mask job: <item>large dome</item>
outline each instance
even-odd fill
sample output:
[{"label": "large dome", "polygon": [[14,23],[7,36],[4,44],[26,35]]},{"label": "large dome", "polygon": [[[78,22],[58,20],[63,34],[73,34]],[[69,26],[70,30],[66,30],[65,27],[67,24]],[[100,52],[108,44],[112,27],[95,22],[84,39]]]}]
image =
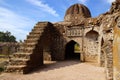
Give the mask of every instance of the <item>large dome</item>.
[{"label": "large dome", "polygon": [[64,21],[69,21],[80,20],[82,18],[87,18],[91,17],[91,14],[88,8],[82,4],[75,4],[73,5],[67,9],[64,19]]},{"label": "large dome", "polygon": [[116,2],[120,3],[120,0],[116,0]]}]

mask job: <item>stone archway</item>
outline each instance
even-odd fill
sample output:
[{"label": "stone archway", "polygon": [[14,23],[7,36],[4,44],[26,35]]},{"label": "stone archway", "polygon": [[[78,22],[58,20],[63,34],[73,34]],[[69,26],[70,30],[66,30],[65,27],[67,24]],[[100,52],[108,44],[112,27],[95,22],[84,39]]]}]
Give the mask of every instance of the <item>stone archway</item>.
[{"label": "stone archway", "polygon": [[49,54],[51,59],[49,60],[60,60],[64,59],[64,51],[63,53],[64,49],[64,42],[65,40],[56,27],[54,27],[52,23],[48,22],[40,22],[35,25],[35,26],[32,30],[27,37],[27,39],[26,39],[22,48],[20,52],[18,52],[15,54],[13,54],[12,61],[11,59],[10,63],[8,67],[7,65],[6,72],[16,72],[23,73],[23,74],[31,72],[33,69],[39,67],[44,64],[44,57],[43,57],[45,53]]},{"label": "stone archway", "polygon": [[[44,32],[41,32],[41,36],[39,33],[39,36],[33,51],[31,55],[30,62],[31,60],[32,64],[27,64],[27,66],[32,65],[33,67],[34,68],[39,67],[39,66],[44,64],[44,57],[49,59],[50,60],[63,60],[64,58],[64,54],[63,50],[64,52],[64,48],[63,45],[64,47],[64,42],[65,40],[63,36],[56,27],[55,28],[53,24],[48,22],[49,23],[43,23],[46,24],[43,26],[43,29],[42,31]],[[39,27],[40,29],[42,26],[40,25],[44,24],[42,23],[39,23],[40,26]],[[36,66],[33,66],[34,65]]]},{"label": "stone archway", "polygon": [[68,42],[65,47],[65,59],[67,59],[72,60],[70,59],[74,60],[72,59],[80,60],[80,45],[76,42],[73,40],[72,40]]}]

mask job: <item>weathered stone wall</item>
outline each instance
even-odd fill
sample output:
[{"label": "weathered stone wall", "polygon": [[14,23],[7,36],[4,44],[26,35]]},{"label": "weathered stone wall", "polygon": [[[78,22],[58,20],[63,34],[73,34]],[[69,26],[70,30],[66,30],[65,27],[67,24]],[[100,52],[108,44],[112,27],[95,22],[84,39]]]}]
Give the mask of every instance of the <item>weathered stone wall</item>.
[{"label": "weathered stone wall", "polygon": [[85,61],[89,61],[96,62],[98,61],[98,50],[99,46],[98,48],[99,42],[99,34],[98,30],[99,32],[99,27],[92,26],[88,27],[90,26],[87,26],[84,31],[84,47],[85,57]]},{"label": "weathered stone wall", "polygon": [[101,48],[100,61],[101,61],[100,64],[101,66],[105,66],[106,75],[108,80],[113,80],[113,54],[114,56],[113,50],[114,52],[113,46],[114,32],[114,30],[113,30],[116,24],[115,19],[116,21],[116,17],[118,13],[116,13],[112,14],[113,15],[109,14],[104,15],[104,17],[103,17],[101,22],[101,26],[100,26],[102,30],[101,39],[103,39],[103,41],[101,41]]},{"label": "weathered stone wall", "polygon": [[5,42],[7,43],[0,42],[0,54],[10,54],[14,53],[18,51],[21,45],[21,43],[9,43]]},{"label": "weathered stone wall", "polygon": [[113,62],[114,76],[114,80],[120,80],[120,16],[116,19],[117,23],[116,21],[117,24],[114,29],[114,35],[113,48]]},{"label": "weathered stone wall", "polygon": [[59,37],[54,38],[54,40],[52,44],[53,44],[51,48],[52,56],[53,56],[53,60],[64,60],[65,54],[65,46],[66,40],[61,36],[57,36]]},{"label": "weathered stone wall", "polygon": [[110,15],[105,15],[103,19],[102,20],[101,26],[100,26],[102,30],[101,39],[101,49],[100,60],[100,62],[101,60],[100,65],[105,67],[106,75],[106,76],[108,80],[113,80],[113,51],[112,47],[113,49],[112,43],[113,45],[113,36],[114,32],[113,34],[114,20],[114,16]]},{"label": "weathered stone wall", "polygon": [[98,58],[98,42],[91,39],[89,39],[85,38],[85,42],[86,42],[84,45],[85,59],[85,61],[88,61],[97,62]]},{"label": "weathered stone wall", "polygon": [[[118,2],[113,2],[110,11],[107,12],[101,15],[96,18],[87,18],[90,17],[90,12],[83,6],[79,4],[74,5],[72,5],[76,7],[71,7],[66,14],[65,19],[65,21],[61,22],[53,23],[55,24],[48,22],[38,22],[29,34],[26,39],[22,48],[21,49],[22,52],[13,55],[13,59],[12,58],[10,64],[7,68],[8,73],[9,72],[13,72],[18,71],[18,72],[22,71],[24,73],[34,68],[42,65],[44,59],[49,60],[63,60],[65,59],[65,55],[66,45],[71,41],[73,41],[79,44],[80,46],[80,53],[82,53],[82,60],[85,61],[89,61],[96,62],[102,66],[104,66],[106,71],[106,76],[108,80],[113,80],[113,66],[114,68],[114,80],[120,80],[120,65],[119,61],[120,45],[120,15],[120,4],[118,0],[116,1]],[[84,8],[86,13],[83,12],[81,13],[77,11],[73,12],[77,8],[79,9],[77,10]],[[86,14],[81,16],[76,15],[79,13],[82,14]],[[19,58],[19,60],[14,59],[15,58]],[[74,16],[70,16],[72,15],[74,15]],[[89,14],[89,15],[85,15],[88,14]]]},{"label": "weathered stone wall", "polygon": [[112,51],[113,53],[112,46],[113,48],[112,44],[114,44],[110,41],[105,41],[103,47],[102,45],[102,49],[103,55],[100,55],[104,57],[104,63],[103,64],[105,65],[102,65],[106,67],[105,68],[106,76],[107,80],[113,80],[113,55]]},{"label": "weathered stone wall", "polygon": [[84,34],[83,26],[76,25],[78,26],[72,25],[71,27],[67,26],[69,27],[66,27],[66,32],[67,42],[71,41],[72,40],[73,40],[79,44],[80,46],[80,50],[82,53],[83,47],[83,32]]}]

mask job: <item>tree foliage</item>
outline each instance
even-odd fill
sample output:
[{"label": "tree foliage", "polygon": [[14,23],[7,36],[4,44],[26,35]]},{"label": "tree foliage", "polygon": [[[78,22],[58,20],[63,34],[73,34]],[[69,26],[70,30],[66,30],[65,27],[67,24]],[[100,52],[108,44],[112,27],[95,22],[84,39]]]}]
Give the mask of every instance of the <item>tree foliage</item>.
[{"label": "tree foliage", "polygon": [[16,38],[12,35],[11,36],[11,32],[5,31],[7,32],[0,32],[0,42],[16,42]]},{"label": "tree foliage", "polygon": [[74,50],[76,51],[80,51],[80,47],[79,44],[76,43],[74,46]]}]

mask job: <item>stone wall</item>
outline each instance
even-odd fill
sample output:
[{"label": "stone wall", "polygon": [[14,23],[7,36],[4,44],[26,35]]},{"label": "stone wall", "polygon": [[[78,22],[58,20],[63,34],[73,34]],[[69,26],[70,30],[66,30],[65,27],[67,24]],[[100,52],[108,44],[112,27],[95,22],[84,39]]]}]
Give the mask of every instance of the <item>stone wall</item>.
[{"label": "stone wall", "polygon": [[[77,10],[84,8],[84,6],[80,4],[73,5],[73,7],[70,8],[66,14],[66,18],[65,21],[55,23],[45,22],[38,22],[34,27],[27,37],[22,48],[21,52],[13,55],[13,58],[10,63],[8,67],[6,68],[8,72],[11,72],[20,71],[24,73],[32,69],[40,66],[43,65],[43,61],[44,59],[49,60],[63,60],[65,59],[65,55],[66,45],[71,41],[72,41],[79,44],[80,46],[80,53],[82,53],[82,60],[85,61],[89,61],[96,62],[102,66],[105,66],[107,80],[113,80],[113,78],[114,77],[114,80],[120,80],[120,65],[119,61],[120,45],[120,11],[120,4],[118,0],[117,2],[113,2],[111,7],[110,11],[106,12],[107,13],[102,14],[96,18],[87,18],[83,16],[84,17],[78,18],[81,16],[72,16],[74,17],[69,20],[66,20],[68,18],[67,14],[69,13],[73,15],[74,15],[78,14],[76,13],[77,11],[74,12],[72,11],[77,9],[75,8],[80,8]],[[19,58],[19,60],[15,60],[14,58]],[[89,13],[89,9],[88,11],[86,7],[86,11]],[[81,14],[85,14],[83,11]],[[114,72],[113,72],[113,66],[114,68]],[[16,62],[20,62],[21,63],[16,63]],[[77,6],[79,7],[74,7],[75,6]],[[42,56],[44,55],[45,57]],[[114,76],[113,75],[113,73],[114,73]]]},{"label": "stone wall", "polygon": [[120,24],[119,21],[120,23],[120,17],[119,17],[115,20],[117,21],[116,24],[117,24],[114,29],[114,35],[113,48],[113,62],[114,76],[114,80],[120,80],[120,26],[119,28]]},{"label": "stone wall", "polygon": [[16,52],[20,50],[19,49],[21,45],[21,43],[11,43],[3,42],[5,43],[1,42],[0,43],[0,54],[11,54]]},{"label": "stone wall", "polygon": [[90,28],[92,27],[88,28],[85,28],[85,32],[83,33],[85,33],[84,40],[84,47],[85,57],[85,61],[88,61],[97,62],[98,58],[98,50],[99,46],[98,48],[99,40],[99,33],[93,29]]},{"label": "stone wall", "polygon": [[102,45],[102,49],[103,55],[100,56],[105,57],[101,59],[105,59],[104,60],[103,64],[102,62],[103,66],[105,66],[105,69],[107,80],[113,80],[113,52],[112,54],[113,50],[112,48],[113,48],[112,44],[114,43],[110,41],[105,41],[103,47]]}]

